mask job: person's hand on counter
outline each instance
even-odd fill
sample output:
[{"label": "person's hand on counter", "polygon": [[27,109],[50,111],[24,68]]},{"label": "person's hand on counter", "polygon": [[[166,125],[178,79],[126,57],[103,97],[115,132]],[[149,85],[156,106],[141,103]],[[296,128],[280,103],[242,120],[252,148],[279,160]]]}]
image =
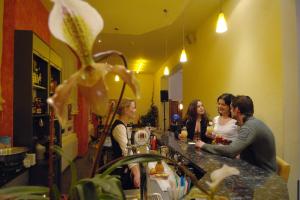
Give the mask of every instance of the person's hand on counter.
[{"label": "person's hand on counter", "polygon": [[199,148],[203,148],[201,147],[206,143],[200,140],[196,140],[198,141],[196,142],[195,147]]},{"label": "person's hand on counter", "polygon": [[133,176],[133,183],[135,188],[139,188],[140,186],[140,173],[138,165],[136,165],[131,168],[131,172]]}]

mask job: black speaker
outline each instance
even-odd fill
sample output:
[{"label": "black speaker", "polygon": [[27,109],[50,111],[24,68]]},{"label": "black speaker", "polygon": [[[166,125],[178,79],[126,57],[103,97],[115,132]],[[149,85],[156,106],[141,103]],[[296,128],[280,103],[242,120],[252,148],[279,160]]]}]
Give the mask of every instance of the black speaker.
[{"label": "black speaker", "polygon": [[168,102],[169,99],[168,94],[168,90],[161,90],[160,92],[160,96],[161,102]]}]

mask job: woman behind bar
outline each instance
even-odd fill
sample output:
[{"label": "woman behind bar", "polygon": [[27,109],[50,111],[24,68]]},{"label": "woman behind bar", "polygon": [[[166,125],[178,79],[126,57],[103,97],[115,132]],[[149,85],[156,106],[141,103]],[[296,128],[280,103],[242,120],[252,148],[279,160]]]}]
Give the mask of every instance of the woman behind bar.
[{"label": "woman behind bar", "polygon": [[221,136],[224,140],[225,139],[229,141],[233,141],[236,140],[238,133],[238,127],[236,124],[237,121],[231,117],[230,106],[231,102],[234,97],[232,94],[228,93],[224,93],[218,97],[217,102],[218,106],[217,107],[219,115],[220,116],[216,116],[213,120],[214,128],[213,127],[213,132],[210,136],[214,138],[217,135]]},{"label": "woman behind bar", "polygon": [[[135,118],[136,106],[135,101],[128,99],[123,99],[120,104],[117,113],[120,118],[115,120],[111,128],[111,138],[112,142],[113,154],[114,159],[124,156],[128,156],[128,151],[127,146],[129,137],[128,136],[126,127],[129,122]],[[140,186],[140,172],[138,164],[131,164],[127,166],[119,169],[113,173],[121,176],[121,180],[123,189],[131,189],[134,187],[136,188]]]},{"label": "woman behind bar", "polygon": [[196,99],[197,100],[194,100],[189,104],[187,112],[185,117],[185,121],[186,121],[185,125],[187,129],[189,139],[194,140],[200,139],[206,143],[211,143],[212,139],[206,136],[206,131],[209,120],[202,102],[200,100]]}]

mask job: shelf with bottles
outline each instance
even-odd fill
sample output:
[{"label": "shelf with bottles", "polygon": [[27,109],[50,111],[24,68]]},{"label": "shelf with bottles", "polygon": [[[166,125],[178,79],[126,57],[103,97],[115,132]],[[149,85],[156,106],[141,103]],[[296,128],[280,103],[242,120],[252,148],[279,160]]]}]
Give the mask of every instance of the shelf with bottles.
[{"label": "shelf with bottles", "polygon": [[33,89],[37,89],[46,90],[48,89],[45,87],[34,84],[32,85]]},{"label": "shelf with bottles", "polygon": [[32,82],[33,88],[40,89],[47,89],[48,77],[47,69],[48,67],[48,62],[41,57],[34,53],[33,52],[32,70]]},{"label": "shelf with bottles", "polygon": [[50,77],[49,92],[49,96],[52,96],[54,93],[56,88],[61,82],[61,72],[59,68],[52,64],[50,64]]},{"label": "shelf with bottles", "polygon": [[32,114],[33,118],[35,116],[43,116],[48,115],[48,106],[46,101],[47,99],[47,97],[41,98],[43,97],[36,96],[33,98],[32,107]]}]

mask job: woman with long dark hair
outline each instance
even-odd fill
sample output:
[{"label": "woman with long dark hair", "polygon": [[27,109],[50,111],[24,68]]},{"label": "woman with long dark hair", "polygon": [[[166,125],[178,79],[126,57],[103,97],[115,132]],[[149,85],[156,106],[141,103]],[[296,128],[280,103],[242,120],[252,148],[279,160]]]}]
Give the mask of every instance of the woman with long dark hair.
[{"label": "woman with long dark hair", "polygon": [[230,106],[231,102],[234,97],[232,94],[228,93],[224,93],[217,98],[217,107],[219,115],[215,117],[214,116],[213,122],[214,126],[213,130],[212,137],[215,137],[217,135],[222,138],[222,141],[224,139],[230,142],[236,140],[238,133],[238,127],[236,124],[236,120],[231,117]]},{"label": "woman with long dark hair", "polygon": [[189,104],[187,112],[185,118],[185,125],[187,129],[188,134],[188,138],[194,140],[200,139],[206,143],[211,143],[211,138],[207,137],[206,135],[206,131],[209,120],[206,112],[202,102],[198,99],[195,99]]}]

